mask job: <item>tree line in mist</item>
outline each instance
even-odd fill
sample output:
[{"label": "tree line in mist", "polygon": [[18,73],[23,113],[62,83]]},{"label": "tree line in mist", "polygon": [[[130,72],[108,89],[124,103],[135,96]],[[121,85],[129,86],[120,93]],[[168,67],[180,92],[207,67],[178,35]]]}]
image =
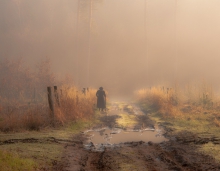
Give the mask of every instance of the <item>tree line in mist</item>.
[{"label": "tree line in mist", "polygon": [[16,60],[6,59],[4,59],[0,61],[0,98],[2,101],[13,100],[25,101],[28,100],[28,101],[33,100],[38,101],[43,99],[44,98],[47,86],[61,85],[62,82],[65,82],[63,78],[63,80],[58,80],[54,73],[52,72],[51,67],[51,63],[49,58],[44,59],[37,63],[36,62],[35,68],[27,66],[25,64],[24,59],[20,58]]}]

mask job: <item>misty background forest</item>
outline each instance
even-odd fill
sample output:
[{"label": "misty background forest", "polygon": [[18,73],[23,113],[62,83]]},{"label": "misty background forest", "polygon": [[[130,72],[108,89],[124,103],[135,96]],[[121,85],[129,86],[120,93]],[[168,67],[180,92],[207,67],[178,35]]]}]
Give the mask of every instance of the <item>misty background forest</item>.
[{"label": "misty background forest", "polygon": [[0,0],[0,170],[15,171],[58,171],[76,170],[133,171],[168,171],[173,170],[186,171],[212,171],[220,170],[220,80],[218,75],[220,60],[220,19],[220,0]]},{"label": "misty background forest", "polygon": [[[220,49],[219,50],[220,24],[219,18],[220,14],[218,7],[220,2],[217,0],[196,0],[192,1],[188,0],[183,1],[173,0],[162,1],[160,0],[149,1],[139,0],[96,0],[90,1],[66,0],[62,1],[58,0],[40,0],[36,1],[28,0],[10,0],[0,2],[0,55],[1,63],[9,63],[5,66],[12,65],[21,59],[20,65],[30,68],[29,72],[34,72],[40,74],[37,70],[36,64],[41,62],[45,59],[49,59],[51,69],[49,74],[53,74],[57,79],[62,80],[67,75],[78,87],[92,87],[97,88],[101,85],[110,92],[112,96],[128,96],[135,90],[144,87],[148,87],[156,85],[165,85],[174,84],[185,85],[197,81],[207,80],[218,92],[219,88],[218,69]],[[1,66],[1,83],[8,84],[5,79],[5,73],[7,70]],[[22,84],[27,83],[26,87],[30,85],[30,79],[27,73],[23,78]],[[47,80],[45,75],[48,85],[52,80]],[[44,78],[40,81],[44,82]]]}]

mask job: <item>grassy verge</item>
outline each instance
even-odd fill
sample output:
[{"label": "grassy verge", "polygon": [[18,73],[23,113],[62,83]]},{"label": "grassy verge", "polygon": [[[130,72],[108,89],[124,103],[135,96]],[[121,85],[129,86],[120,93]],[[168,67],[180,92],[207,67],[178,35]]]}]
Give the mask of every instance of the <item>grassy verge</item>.
[{"label": "grassy verge", "polygon": [[173,129],[175,133],[177,133],[186,130],[193,133],[198,134],[207,134],[214,135],[220,137],[220,127],[217,126],[213,124],[213,118],[216,118],[211,114],[200,114],[194,115],[190,113],[186,114],[182,117],[172,118],[164,118],[161,114],[155,113],[149,114],[149,115],[153,121],[154,119],[155,121],[165,125],[169,125],[169,127]]},{"label": "grassy verge", "polygon": [[[213,124],[213,115],[211,114],[202,114],[198,116],[194,117],[193,116],[193,115],[188,113],[183,117],[185,118],[165,118],[161,115],[157,113],[153,113],[149,115],[151,119],[161,123],[161,125],[167,125],[165,126],[172,129],[174,134],[178,134],[180,132],[184,131],[188,131],[193,133],[200,137],[212,137],[212,136],[220,138],[220,128]],[[220,145],[218,144],[213,144],[212,142],[208,142],[210,143],[197,145],[198,149],[198,151],[207,155],[210,155],[220,162]]]},{"label": "grassy verge", "polygon": [[98,119],[98,113],[91,119],[82,119],[75,122],[70,123],[64,127],[65,126],[58,128],[54,129],[50,128],[39,131],[27,131],[16,133],[0,133],[0,141],[2,142],[7,140],[16,139],[28,139],[32,138],[41,140],[38,142],[24,142],[26,143],[21,142],[9,144],[4,144],[0,145],[0,170],[9,171],[16,171],[25,170],[29,171],[37,169],[46,170],[50,171],[54,167],[52,166],[61,160],[61,159],[65,144],[62,144],[49,141],[46,141],[47,139],[52,137],[56,139],[60,139],[71,140],[73,136],[90,127],[94,124],[98,122],[97,117]]},{"label": "grassy verge", "polygon": [[[209,92],[207,88],[203,91],[195,93],[187,88],[188,93],[182,90],[183,91],[172,89],[167,89],[167,92],[163,89],[155,87],[151,89],[142,90],[137,93],[137,100],[143,111],[148,114],[151,119],[162,125],[164,125],[168,128],[171,128],[173,134],[177,134],[184,131],[191,132],[202,138],[209,137],[215,137],[220,138],[220,118],[219,105],[220,103],[216,97],[214,99],[214,95]],[[218,155],[220,151],[220,145],[209,142],[210,143],[202,144],[198,145],[198,151],[212,156],[220,162],[220,156]]]},{"label": "grassy verge", "polygon": [[25,159],[20,157],[14,153],[11,153],[0,150],[0,170],[5,171],[22,171],[20,170],[29,171],[33,171],[36,166],[34,161],[30,159]]},{"label": "grassy verge", "polygon": [[198,151],[199,151],[208,155],[210,155],[214,157],[217,161],[220,161],[220,145],[216,145],[210,142],[208,143],[200,146],[200,147]]}]

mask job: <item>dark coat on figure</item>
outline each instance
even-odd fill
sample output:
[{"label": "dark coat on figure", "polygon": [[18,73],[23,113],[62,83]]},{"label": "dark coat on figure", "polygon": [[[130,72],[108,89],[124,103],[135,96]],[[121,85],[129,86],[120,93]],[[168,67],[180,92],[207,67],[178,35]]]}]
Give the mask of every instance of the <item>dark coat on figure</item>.
[{"label": "dark coat on figure", "polygon": [[96,92],[97,100],[97,108],[104,108],[102,109],[106,108],[106,95],[104,90],[99,90]]}]

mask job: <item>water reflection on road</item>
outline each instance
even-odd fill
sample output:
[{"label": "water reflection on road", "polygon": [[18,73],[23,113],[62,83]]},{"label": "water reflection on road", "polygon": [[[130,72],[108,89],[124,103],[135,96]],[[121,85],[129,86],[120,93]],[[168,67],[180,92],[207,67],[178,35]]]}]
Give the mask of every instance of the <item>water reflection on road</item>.
[{"label": "water reflection on road", "polygon": [[159,143],[167,140],[162,134],[162,130],[158,129],[150,128],[146,128],[141,130],[127,129],[124,130],[119,128],[109,129],[111,128],[103,128],[99,129],[93,130],[88,130],[84,132],[85,136],[87,137],[87,141],[84,144],[87,149],[91,149],[92,148],[97,149],[106,146],[116,146],[120,144],[122,144],[126,142],[137,142],[141,141],[146,142],[146,143],[150,141],[154,143]]}]

